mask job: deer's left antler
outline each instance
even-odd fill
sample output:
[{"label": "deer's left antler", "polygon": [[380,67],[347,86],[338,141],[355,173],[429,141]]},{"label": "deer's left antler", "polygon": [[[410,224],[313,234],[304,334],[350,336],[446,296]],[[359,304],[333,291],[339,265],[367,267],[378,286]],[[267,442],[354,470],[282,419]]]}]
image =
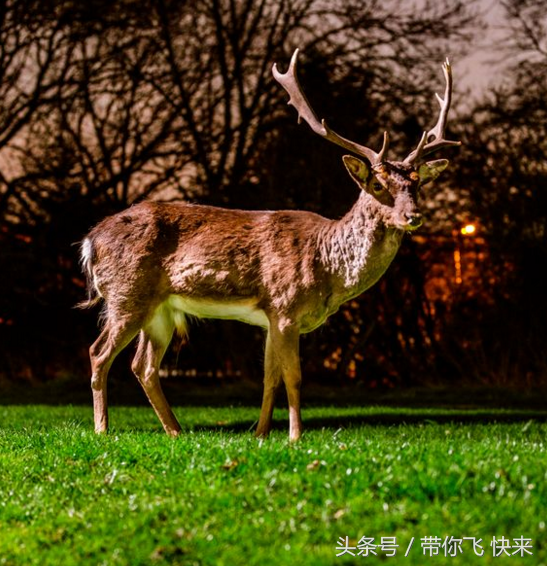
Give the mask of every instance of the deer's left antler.
[{"label": "deer's left antler", "polygon": [[299,120],[304,119],[309,125],[314,132],[328,140],[356,154],[366,158],[373,165],[381,163],[389,143],[388,133],[384,131],[384,137],[382,149],[377,153],[371,149],[356,143],[341,136],[329,128],[324,120],[319,120],[310,105],[299,83],[296,70],[299,50],[296,49],[291,59],[288,71],[284,74],[279,72],[276,64],[273,65],[272,72],[274,77],[288,93],[290,97],[288,104],[292,105],[297,109]]}]

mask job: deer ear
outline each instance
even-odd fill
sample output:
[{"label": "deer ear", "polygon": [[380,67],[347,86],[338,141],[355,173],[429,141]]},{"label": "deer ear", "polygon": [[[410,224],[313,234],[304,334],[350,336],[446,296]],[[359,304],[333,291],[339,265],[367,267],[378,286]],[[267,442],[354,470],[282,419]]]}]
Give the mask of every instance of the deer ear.
[{"label": "deer ear", "polygon": [[432,181],[436,179],[440,174],[448,165],[449,161],[445,159],[438,159],[440,160],[430,161],[425,163],[419,166],[418,173],[420,180],[420,185],[423,185]]},{"label": "deer ear", "polygon": [[371,174],[370,167],[366,163],[355,157],[347,155],[346,154],[343,158],[344,164],[348,172],[352,178],[357,184],[361,189],[365,189],[370,178]]}]

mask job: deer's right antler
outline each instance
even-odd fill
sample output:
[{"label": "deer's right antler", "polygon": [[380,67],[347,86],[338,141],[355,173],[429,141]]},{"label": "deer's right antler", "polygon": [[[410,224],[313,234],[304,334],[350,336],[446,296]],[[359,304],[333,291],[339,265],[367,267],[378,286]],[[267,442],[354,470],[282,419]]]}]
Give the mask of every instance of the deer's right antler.
[{"label": "deer's right antler", "polygon": [[310,105],[299,83],[296,70],[299,50],[297,47],[292,56],[288,71],[284,73],[279,72],[276,64],[273,65],[272,72],[274,77],[288,93],[290,97],[288,104],[294,105],[298,113],[298,122],[303,118],[309,125],[313,131],[328,140],[356,154],[366,158],[373,165],[381,163],[383,159],[389,143],[388,133],[384,131],[384,137],[382,149],[377,153],[371,149],[356,143],[341,136],[329,128],[324,120],[319,120]]},{"label": "deer's right antler", "polygon": [[[416,149],[408,155],[404,162],[410,164],[415,164],[421,161],[427,155],[442,148],[461,145],[460,141],[452,141],[445,139],[445,131],[449,109],[450,109],[452,90],[452,75],[451,68],[448,58],[443,65],[443,72],[446,82],[444,98],[441,98],[436,92],[436,97],[440,107],[440,111],[438,120],[434,128],[424,133]],[[428,140],[433,136],[432,142]]]}]

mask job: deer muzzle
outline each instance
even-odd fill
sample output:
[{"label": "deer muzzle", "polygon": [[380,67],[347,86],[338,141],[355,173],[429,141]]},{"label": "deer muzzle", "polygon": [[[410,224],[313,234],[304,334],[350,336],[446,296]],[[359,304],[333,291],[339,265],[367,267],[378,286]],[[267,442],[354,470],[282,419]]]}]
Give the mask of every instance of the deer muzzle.
[{"label": "deer muzzle", "polygon": [[422,215],[419,213],[414,213],[410,214],[406,214],[405,216],[407,220],[407,225],[409,229],[413,230],[418,228],[422,225],[423,221]]}]

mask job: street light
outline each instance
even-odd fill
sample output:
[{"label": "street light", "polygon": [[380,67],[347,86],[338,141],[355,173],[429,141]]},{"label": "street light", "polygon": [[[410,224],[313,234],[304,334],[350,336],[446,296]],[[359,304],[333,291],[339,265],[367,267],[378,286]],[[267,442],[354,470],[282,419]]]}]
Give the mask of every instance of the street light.
[{"label": "street light", "polygon": [[470,222],[462,226],[459,231],[455,229],[453,232],[454,240],[454,252],[453,256],[454,260],[455,278],[455,283],[460,286],[463,282],[462,256],[461,249],[461,237],[471,237],[476,235],[477,228],[476,224]]},{"label": "street light", "polygon": [[472,223],[467,223],[469,224],[465,224],[460,230],[460,233],[464,236],[471,236],[475,234],[477,229],[476,225]]}]

